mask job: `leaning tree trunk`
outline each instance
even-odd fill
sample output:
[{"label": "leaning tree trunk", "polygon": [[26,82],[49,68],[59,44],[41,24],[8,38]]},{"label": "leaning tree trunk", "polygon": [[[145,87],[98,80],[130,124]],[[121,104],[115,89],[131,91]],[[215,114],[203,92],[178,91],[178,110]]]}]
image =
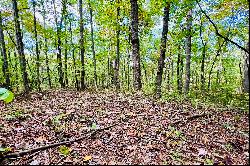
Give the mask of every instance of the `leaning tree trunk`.
[{"label": "leaning tree trunk", "polygon": [[97,88],[97,80],[96,65],[96,57],[95,52],[94,41],[93,26],[93,11],[91,6],[89,2],[90,16],[91,31],[91,42],[92,42],[91,46],[93,57],[94,71],[94,75],[95,85]]},{"label": "leaning tree trunk", "polygon": [[[249,54],[245,52],[244,66],[244,70],[243,85],[243,92],[249,93]],[[249,41],[247,45],[247,49],[249,52]]]},{"label": "leaning tree trunk", "polygon": [[141,71],[140,62],[139,45],[138,28],[138,7],[137,0],[130,0],[131,4],[131,32],[132,36],[131,40],[132,46],[132,51],[133,67],[133,71],[134,89],[137,90],[141,90],[142,86],[141,79]]},{"label": "leaning tree trunk", "polygon": [[4,76],[5,78],[5,86],[8,88],[10,88],[10,79],[9,75],[8,60],[6,50],[4,38],[3,28],[2,21],[1,10],[0,13],[0,38],[1,50],[3,58],[3,68],[2,66]]},{"label": "leaning tree trunk", "polygon": [[25,90],[25,92],[29,92],[30,88],[29,89],[28,74],[26,70],[26,61],[24,51],[24,46],[22,41],[22,37],[20,25],[18,11],[17,5],[17,1],[16,0],[12,0],[13,6],[14,15],[15,29],[16,33],[17,47],[19,55],[20,64],[22,73],[23,82]]},{"label": "leaning tree trunk", "polygon": [[[119,49],[120,43],[119,37],[120,33],[120,6],[117,7],[117,24],[116,29],[117,27],[116,36],[116,57],[114,67],[114,82],[116,89],[116,90],[120,89],[119,74],[120,58],[120,47]],[[118,1],[118,5],[119,5],[119,0]]]},{"label": "leaning tree trunk", "polygon": [[188,33],[186,41],[186,78],[185,83],[184,92],[186,95],[189,91],[190,81],[190,66],[191,50],[191,28],[192,24],[191,20],[192,18],[192,10],[189,10],[187,17],[187,31]]},{"label": "leaning tree trunk", "polygon": [[36,54],[36,71],[37,73],[36,82],[38,90],[38,91],[42,91],[41,90],[40,84],[41,86],[40,77],[40,58],[38,44],[37,30],[36,21],[35,9],[36,5],[35,3],[37,2],[33,1],[32,4],[33,4],[33,8],[34,24],[34,31],[35,39],[35,43],[36,49],[35,47],[36,52],[35,50]]},{"label": "leaning tree trunk", "polygon": [[81,63],[81,88],[82,90],[85,89],[85,76],[84,61],[84,51],[85,51],[84,47],[83,30],[84,30],[83,27],[83,17],[82,4],[82,0],[79,0],[79,5],[80,21],[80,47]]},{"label": "leaning tree trunk", "polygon": [[163,26],[162,37],[161,41],[161,45],[160,56],[158,62],[158,67],[156,79],[156,98],[160,98],[161,96],[161,91],[162,77],[164,66],[166,64],[164,64],[166,49],[166,43],[167,39],[168,27],[169,15],[170,3],[168,2],[164,8]]}]

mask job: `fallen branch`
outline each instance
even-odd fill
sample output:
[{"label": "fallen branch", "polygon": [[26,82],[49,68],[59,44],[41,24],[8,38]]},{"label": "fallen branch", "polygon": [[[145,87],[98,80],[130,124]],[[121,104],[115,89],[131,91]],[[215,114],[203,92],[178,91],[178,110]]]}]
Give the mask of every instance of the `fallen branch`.
[{"label": "fallen branch", "polygon": [[97,129],[90,133],[81,137],[71,140],[61,142],[52,144],[39,147],[27,150],[22,151],[20,152],[10,153],[3,156],[0,156],[0,159],[10,158],[14,158],[21,157],[25,155],[33,153],[44,150],[55,147],[62,145],[72,144],[73,143],[79,141],[83,139],[86,139],[91,137],[96,134],[96,133],[101,131],[106,130],[119,124],[117,123],[114,124],[100,129]]},{"label": "fallen branch", "polygon": [[198,118],[207,116],[208,115],[212,115],[209,113],[205,113],[201,114],[198,114],[187,117],[185,120],[182,119],[174,122],[170,124],[172,125],[176,125],[182,122],[183,122],[187,123],[185,122],[190,121]]}]

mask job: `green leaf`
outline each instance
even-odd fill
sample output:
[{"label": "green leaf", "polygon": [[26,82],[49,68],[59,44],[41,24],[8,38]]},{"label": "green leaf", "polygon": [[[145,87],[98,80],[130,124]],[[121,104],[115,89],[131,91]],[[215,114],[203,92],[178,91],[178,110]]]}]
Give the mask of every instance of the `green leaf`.
[{"label": "green leaf", "polygon": [[91,129],[97,129],[97,127],[96,123],[92,123]]},{"label": "green leaf", "polygon": [[0,95],[1,95],[7,92],[8,90],[4,88],[0,88]]},{"label": "green leaf", "polygon": [[59,152],[65,156],[68,156],[72,150],[72,149],[64,145],[59,147]]},{"label": "green leaf", "polygon": [[[6,90],[2,90],[5,88],[0,88],[0,93],[1,93],[3,94],[0,94],[0,100],[2,100],[6,103],[7,103],[11,102],[14,98],[14,94],[10,91],[8,90],[4,91]],[[6,92],[4,93],[1,92]]]}]

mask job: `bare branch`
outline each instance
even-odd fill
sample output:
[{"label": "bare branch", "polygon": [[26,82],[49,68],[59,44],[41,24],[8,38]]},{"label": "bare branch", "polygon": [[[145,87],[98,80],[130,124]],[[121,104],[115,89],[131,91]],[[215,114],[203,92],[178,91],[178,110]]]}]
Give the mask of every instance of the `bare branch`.
[{"label": "bare branch", "polygon": [[206,17],[213,26],[215,29],[216,35],[217,35],[222,38],[225,39],[225,40],[230,42],[235,45],[242,50],[249,54],[249,51],[245,48],[241,46],[237,43],[231,40],[227,37],[223,36],[220,32],[219,34],[219,31],[217,27],[213,21],[211,19],[201,7],[198,1],[199,0],[196,0],[196,1],[198,5],[201,10],[201,11]]}]

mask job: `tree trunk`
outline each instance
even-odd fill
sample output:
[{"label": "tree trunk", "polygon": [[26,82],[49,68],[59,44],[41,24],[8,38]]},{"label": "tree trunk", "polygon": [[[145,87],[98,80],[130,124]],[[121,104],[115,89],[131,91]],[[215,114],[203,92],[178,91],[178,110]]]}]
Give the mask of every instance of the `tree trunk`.
[{"label": "tree trunk", "polygon": [[[63,80],[64,74],[62,68],[62,53],[61,46],[62,44],[61,39],[61,35],[62,23],[65,11],[65,6],[63,5],[61,20],[60,21],[59,26],[60,27],[56,26],[57,28],[56,27],[57,33],[57,59],[58,65],[57,69],[58,67],[59,82],[62,88],[66,87],[65,86],[65,84]],[[58,24],[57,17],[57,14],[55,4],[55,0],[53,0],[55,16],[55,20],[57,26]],[[64,4],[64,1],[63,2]]]},{"label": "tree trunk", "polygon": [[42,91],[41,90],[40,84],[41,86],[40,77],[40,58],[38,44],[37,30],[36,21],[35,9],[36,5],[35,3],[37,2],[33,1],[32,4],[33,4],[33,8],[34,24],[34,29],[35,41],[36,49],[35,47],[36,53],[36,71],[37,73],[36,82],[38,90],[38,91]]},{"label": "tree trunk", "polygon": [[140,63],[139,46],[138,28],[138,7],[137,0],[130,0],[131,4],[131,32],[132,36],[131,41],[132,45],[132,49],[133,67],[133,71],[134,85],[134,89],[137,90],[141,90],[142,86],[141,79],[141,70]]},{"label": "tree trunk", "polygon": [[165,63],[164,60],[165,62],[166,45],[168,29],[169,13],[170,5],[169,1],[164,8],[163,26],[162,37],[161,41],[161,45],[160,56],[158,62],[158,67],[156,79],[156,98],[160,98],[161,96],[161,92],[162,76]]},{"label": "tree trunk", "polygon": [[[244,66],[243,70],[244,69],[243,85],[243,92],[249,93],[249,54],[245,52]],[[249,52],[249,41],[247,44],[247,49]]]},{"label": "tree trunk", "polygon": [[[44,49],[45,56],[46,70],[49,84],[49,88],[53,88],[52,87],[50,72],[49,64],[48,53],[48,48],[47,35],[46,30],[45,30],[44,31],[44,37],[45,51]],[[44,29],[45,29],[46,29],[45,18],[46,20],[45,13],[45,5],[43,5],[43,22],[44,20],[43,25]]]},{"label": "tree trunk", "polygon": [[[120,32],[120,6],[117,7],[117,24],[116,29],[117,27],[116,36],[116,56],[114,68],[114,83],[117,91],[118,90],[120,89],[119,74],[120,58],[120,42],[119,38]],[[118,5],[119,5],[119,0],[118,1]]]},{"label": "tree trunk", "polygon": [[68,71],[67,60],[67,56],[68,52],[67,48],[68,50],[67,43],[67,38],[65,38],[65,48],[64,61],[65,65],[64,63],[65,67],[64,65],[65,73],[65,84],[67,88],[68,84],[68,77],[67,72],[68,74],[67,69]]},{"label": "tree trunk", "polygon": [[94,70],[94,75],[95,85],[97,88],[97,80],[96,65],[96,57],[95,52],[94,41],[93,26],[93,11],[90,3],[89,2],[90,16],[91,31],[91,40],[92,44],[91,47],[93,56]]},{"label": "tree trunk", "polygon": [[13,6],[14,15],[15,29],[16,33],[17,47],[19,55],[20,64],[22,73],[23,82],[25,90],[25,92],[29,92],[30,88],[29,89],[28,74],[26,70],[26,61],[24,51],[24,46],[22,40],[22,36],[20,26],[19,17],[18,13],[17,2],[16,0],[12,0]]},{"label": "tree trunk", "polygon": [[214,59],[211,67],[209,72],[208,81],[208,91],[210,89],[211,83],[211,79],[212,71],[216,61],[219,56],[223,46],[226,41],[225,39],[221,45],[219,45],[219,47],[217,51],[216,55]]},{"label": "tree trunk", "polygon": [[80,47],[81,63],[81,88],[82,90],[86,88],[85,85],[85,76],[84,61],[84,50],[85,52],[84,46],[83,31],[84,30],[83,27],[83,19],[82,4],[82,0],[79,0],[79,5],[80,21]]},{"label": "tree trunk", "polygon": [[205,61],[206,47],[206,42],[203,46],[202,56],[201,67],[201,90],[204,91],[205,85],[205,70],[204,72],[205,66]]},{"label": "tree trunk", "polygon": [[205,60],[206,50],[206,46],[207,42],[204,42],[202,35],[202,24],[203,26],[202,22],[202,18],[200,18],[200,37],[203,47],[202,53],[201,68],[201,76],[200,74],[201,80],[201,90],[204,91],[205,85],[205,70],[204,72],[205,64]]},{"label": "tree trunk", "polygon": [[76,66],[75,53],[75,49],[73,43],[73,37],[72,28],[72,24],[70,20],[69,24],[70,23],[69,29],[70,33],[70,39],[72,51],[73,65],[74,72],[75,82],[75,87],[78,91],[79,90],[79,86],[76,70]]},{"label": "tree trunk", "polygon": [[182,89],[181,84],[181,80],[182,82],[181,77],[181,73],[180,68],[181,62],[180,47],[181,46],[178,46],[179,50],[178,48],[179,52],[178,51],[177,65],[177,89],[180,94]]},{"label": "tree trunk", "polygon": [[0,32],[1,50],[3,58],[3,66],[2,68],[5,79],[5,84],[6,88],[10,88],[10,78],[9,74],[11,73],[9,73],[8,60],[6,50],[6,48],[4,38],[3,27],[2,23],[2,19],[1,10],[0,12]]},{"label": "tree trunk", "polygon": [[190,66],[191,50],[191,32],[192,20],[191,22],[192,16],[192,10],[189,10],[187,17],[187,29],[188,33],[186,41],[186,78],[185,83],[184,92],[186,95],[189,91],[190,79]]}]

